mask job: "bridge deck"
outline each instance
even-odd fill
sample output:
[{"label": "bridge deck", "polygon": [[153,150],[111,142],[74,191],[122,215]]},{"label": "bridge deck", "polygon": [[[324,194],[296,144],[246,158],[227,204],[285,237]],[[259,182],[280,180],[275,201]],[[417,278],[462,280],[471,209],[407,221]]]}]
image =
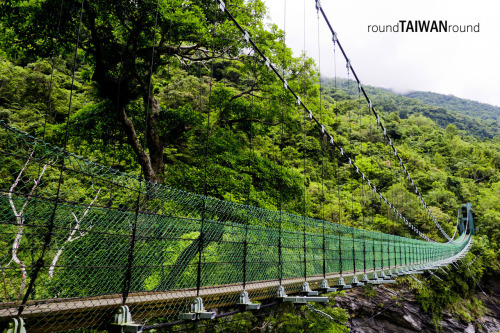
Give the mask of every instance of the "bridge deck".
[{"label": "bridge deck", "polygon": [[[103,327],[111,320],[113,310],[122,305],[122,294],[114,294],[81,299],[73,299],[34,301],[29,301],[26,305],[22,315],[29,325],[30,332],[45,332],[50,325],[50,331],[57,331],[87,327]],[[126,303],[131,309],[133,319],[137,321],[148,318],[163,316],[179,310],[179,303],[186,303],[196,296],[196,289],[183,289],[169,292],[148,292],[130,293]],[[215,308],[227,306],[235,306],[234,302],[228,303],[235,298],[222,296],[235,296],[243,291],[242,284],[230,284],[213,287],[208,287],[200,289],[200,295],[207,304],[206,308]],[[255,294],[251,301],[257,301],[271,298],[268,296],[275,293],[279,284],[279,279],[247,283],[246,288],[250,295]],[[0,318],[5,319],[16,316],[20,305],[15,303],[6,304],[4,303],[0,312]],[[317,289],[324,276],[320,275],[306,278],[312,289]],[[283,279],[282,283],[285,287],[300,284],[304,281],[303,277]],[[339,273],[326,275],[332,285],[335,283],[331,280],[341,277]],[[355,275],[352,270],[341,275],[345,277],[349,277]],[[368,270],[365,273],[370,273],[382,271],[382,269]],[[134,313],[134,308],[141,309]],[[364,272],[356,272],[357,276]],[[177,307],[167,306],[177,304]],[[96,316],[96,312],[102,313]]]}]

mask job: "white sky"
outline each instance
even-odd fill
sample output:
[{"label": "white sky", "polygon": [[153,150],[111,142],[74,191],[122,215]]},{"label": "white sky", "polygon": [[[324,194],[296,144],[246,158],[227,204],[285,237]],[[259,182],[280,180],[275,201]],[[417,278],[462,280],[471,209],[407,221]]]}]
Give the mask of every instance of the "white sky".
[{"label": "white sky", "polygon": [[[341,1],[329,0],[322,0],[322,5],[343,47],[362,83],[370,85],[388,88],[401,92],[416,90],[450,94],[460,97],[500,106],[500,0],[421,0],[417,1],[397,0],[345,0]],[[284,24],[284,5],[286,1],[286,27],[287,43],[293,50],[297,57],[304,48],[304,26],[306,38],[306,52],[318,62],[318,24],[314,0],[271,0],[266,0],[271,21],[283,29]],[[448,24],[469,25],[480,24],[480,33],[380,33],[368,32],[368,25],[395,25],[400,20],[447,20]],[[321,74],[330,77],[334,77],[333,52],[333,45],[330,32],[320,16]],[[346,77],[345,62],[337,46],[337,76]]]}]

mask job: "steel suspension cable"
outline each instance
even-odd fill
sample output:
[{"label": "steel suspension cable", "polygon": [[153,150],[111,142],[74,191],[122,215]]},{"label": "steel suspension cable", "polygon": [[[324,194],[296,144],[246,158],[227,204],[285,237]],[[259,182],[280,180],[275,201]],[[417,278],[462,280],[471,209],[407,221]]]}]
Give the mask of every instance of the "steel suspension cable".
[{"label": "steel suspension cable", "polygon": [[[250,201],[251,191],[253,179],[251,174],[252,170],[252,164],[254,155],[253,138],[253,124],[254,106],[255,108],[254,99],[254,93],[251,93],[251,100],[249,132],[249,147],[248,170],[249,180],[247,196],[247,205],[250,206]],[[245,221],[245,232],[243,248],[243,282],[242,284],[243,290],[246,290],[247,270],[248,242],[248,237],[249,217],[247,217]],[[255,85],[257,80],[256,77],[256,68],[255,51],[252,47],[252,55],[251,59],[252,65],[252,85]],[[253,12],[254,18],[254,26],[256,26],[256,17],[257,15],[255,7]],[[254,34],[255,41],[257,39],[257,33],[255,29]]]},{"label": "steel suspension cable", "polygon": [[[303,224],[303,254],[304,276],[304,280],[307,281],[307,266],[306,237],[306,227],[307,205],[307,185],[306,156],[306,151],[307,139],[305,118],[302,117],[303,144],[303,162],[304,194],[304,199],[303,203],[304,207]],[[304,7],[303,14],[304,21],[303,22],[303,41],[304,45],[303,54],[302,74],[301,77],[303,92],[304,97],[306,97],[305,82],[304,83],[305,69],[306,71],[305,64],[306,36],[306,25],[305,4],[305,0],[303,2]],[[297,105],[297,111],[299,111],[300,105]]]},{"label": "steel suspension cable", "polygon": [[[363,273],[367,274],[366,273],[366,245],[365,222],[365,211],[364,184],[362,180],[360,183],[360,199],[362,219],[363,237]],[[363,111],[361,105],[359,104],[360,98],[360,88],[358,84],[358,99],[359,119],[360,151],[360,156],[363,156],[363,142],[361,138],[362,136],[362,121]],[[318,21],[319,19],[319,12],[318,14]]]},{"label": "steel suspension cable", "polygon": [[[200,231],[198,246],[198,252],[196,292],[196,296],[200,297],[202,266],[202,256],[205,240],[205,228],[207,203],[206,205],[208,193],[208,164],[210,133],[210,116],[212,100],[212,89],[214,69],[215,45],[215,38],[218,15],[217,7],[214,11],[215,11],[212,36],[212,53],[210,61],[211,63],[209,86],[207,118],[206,133],[204,152],[204,164],[203,187],[203,204],[201,216]],[[203,80],[201,75],[201,80]]]},{"label": "steel suspension cable", "polygon": [[[325,150],[325,142],[326,138],[323,133],[320,141],[321,147],[321,191],[322,195],[321,202],[322,226],[322,253],[323,276],[326,280],[326,244],[325,225],[326,221],[325,216],[325,206],[326,196],[324,188],[325,168],[327,161],[325,158],[326,151]],[[318,60],[319,78],[320,76],[319,85],[319,114],[321,118],[323,111],[323,97],[322,99],[323,90],[321,78],[321,56],[320,39],[320,35],[319,14],[317,17],[317,33],[318,53],[319,57]],[[305,7],[304,12],[305,14]],[[304,3],[305,6],[305,0]]]},{"label": "steel suspension cable", "polygon": [[[279,71],[277,67],[273,64],[269,60],[251,38],[248,34],[229,11],[225,5],[223,0],[217,0],[219,3],[219,8],[224,11],[242,33],[247,41],[252,44],[252,45],[262,58],[268,68],[272,70],[279,79],[283,82],[284,90],[288,90],[292,95],[300,104],[308,115],[310,120],[312,120],[321,129],[323,133],[329,137],[331,146],[339,150],[342,157],[348,160],[348,163],[351,167],[356,169],[356,173],[361,173],[358,166],[353,162],[352,158],[339,143],[335,141],[325,128],[313,114],[311,110],[304,103],[300,101],[300,97],[295,92],[288,84],[285,77]],[[426,236],[415,228],[415,232],[422,238],[428,241],[433,241]],[[375,192],[377,190],[368,178],[366,178],[368,185],[372,187]],[[398,214],[399,219],[407,220],[402,215]]]},{"label": "steel suspension cable", "polygon": [[[145,194],[147,199],[147,193],[148,191],[147,184],[144,180],[145,167],[144,162],[141,165],[141,173],[139,181],[139,189],[136,202],[136,207],[133,225],[132,228],[128,260],[123,286],[122,297],[122,304],[125,305],[130,291],[132,276],[132,269],[134,257],[137,229],[140,207],[140,202],[143,182],[145,187]],[[154,63],[154,57],[156,42],[156,33],[158,22],[159,0],[156,1],[155,20],[155,24],[153,32],[152,50],[150,64],[150,70],[148,80],[148,95],[145,119],[145,130],[143,141],[143,149],[146,150],[147,144],[147,137],[149,113],[151,106],[151,92]]]},{"label": "steel suspension cable", "polygon": [[[341,234],[340,230],[342,218],[341,205],[341,201],[340,178],[340,160],[341,156],[339,154],[339,157],[335,158],[336,164],[335,174],[336,180],[337,191],[338,203],[338,213],[337,222],[340,226],[337,228],[338,238],[338,264],[340,277],[342,277],[343,266],[342,265],[342,257]],[[339,133],[340,122],[338,108],[335,113],[336,125],[335,133],[337,142],[340,142]],[[337,85],[336,76],[336,59],[335,44],[334,46],[334,59],[335,81],[335,90]],[[337,99],[335,99],[335,104],[337,107]]]},{"label": "steel suspension cable", "polygon": [[[399,159],[400,166],[401,166],[406,174],[411,178],[409,173],[404,164],[399,156],[396,148],[392,142],[392,140],[387,133],[387,129],[384,126],[380,120],[379,114],[374,107],[372,102],[367,94],[358,77],[355,71],[340,42],[336,33],[333,29],[321,5],[320,0],[316,0],[316,8],[319,8],[326,23],[331,31],[333,40],[337,43],[346,61],[346,65],[351,71],[358,84],[361,86],[361,90],[369,106],[369,108],[373,113],[382,132],[387,142],[392,149],[395,157]],[[447,234],[442,228],[431,212],[424,200],[423,201],[422,195],[419,191],[413,180],[411,180],[412,187],[419,198],[423,206],[433,221],[436,226],[443,235],[448,241],[452,241],[450,237]]]},{"label": "steel suspension cable", "polygon": [[[60,30],[64,0],[61,0],[61,3],[59,9],[58,21],[56,31],[56,35],[55,39],[50,38],[51,42],[50,45],[51,53],[54,52],[51,58],[51,70],[48,89],[46,99],[47,100],[43,126],[42,137],[42,141],[45,141],[46,131],[47,126],[48,122],[48,118],[51,112],[52,108],[51,98],[53,89],[53,85],[55,68],[55,54],[56,46],[59,42],[60,34]],[[40,175],[42,168],[41,164],[38,165],[37,179]],[[35,190],[33,195],[36,197],[38,192],[38,186]],[[35,205],[35,210],[38,203],[36,200]]]},{"label": "steel suspension cable", "polygon": [[[167,53],[168,60],[167,63],[167,76],[166,91],[165,98],[167,106],[169,105],[170,97],[170,89],[171,73],[172,51],[169,47]],[[172,43],[172,38],[171,34],[172,30],[172,18],[170,18],[169,21],[167,39],[167,43],[170,44]],[[166,6],[172,6],[172,2],[171,0],[167,0],[166,4],[168,5]],[[167,135],[165,132],[164,140],[166,143]],[[166,179],[169,177],[165,177]],[[167,111],[168,113],[168,108]]]},{"label": "steel suspension cable", "polygon": [[[47,96],[47,104],[44,119],[42,138],[42,141],[45,141],[46,131],[48,120],[49,115],[51,112],[52,106],[51,99],[53,88],[53,84],[55,68],[55,45],[59,43],[60,33],[60,28],[62,19],[62,15],[64,0],[61,0],[61,4],[59,10],[58,22],[57,27],[55,40],[51,39],[51,44],[50,48],[54,54],[52,57],[51,70],[49,85]],[[41,162],[38,166],[37,177],[38,180],[41,176],[41,173],[43,169]],[[37,186],[33,194],[33,198],[38,196],[39,187]],[[36,200],[34,205],[34,209],[36,212],[38,204],[38,200]],[[34,157],[34,150],[33,155]]]},{"label": "steel suspension cable", "polygon": [[[53,83],[55,67],[55,62],[53,59],[51,66],[51,72],[50,76],[49,87],[47,97],[47,107],[44,118],[44,123],[43,127],[42,140],[45,140],[47,121],[52,108],[52,104],[50,99],[52,94],[53,88]],[[60,30],[64,0],[61,0],[61,3],[59,13],[56,35],[55,41],[52,42],[51,49],[55,50],[54,45],[59,42],[60,34]],[[53,58],[56,56],[54,54]]]},{"label": "steel suspension cable", "polygon": [[[354,151],[353,137],[352,132],[352,119],[351,115],[352,111],[351,104],[348,107],[348,112],[349,134],[348,132],[349,150]],[[350,206],[350,221],[349,225],[353,227],[355,226],[354,219],[354,184],[352,180],[351,180],[352,186],[350,186],[350,195],[351,199]],[[351,252],[353,267],[354,274],[356,274],[356,261],[354,231],[355,230],[351,229]],[[347,90],[349,91],[350,86],[349,69],[350,67],[346,66],[347,76],[348,77],[347,84]],[[351,167],[350,171],[351,175],[351,179],[354,178],[354,171]],[[356,161],[356,156],[354,152],[352,158],[353,163],[357,162]]]},{"label": "steel suspension cable", "polygon": [[[284,162],[283,157],[284,133],[284,112],[283,108],[287,107],[286,98],[286,86],[284,83],[283,88],[283,93],[282,100],[285,105],[280,105],[281,112],[280,141],[280,171],[279,206],[279,214],[280,218],[279,229],[279,282],[280,286],[282,285],[283,273],[283,241],[282,237],[283,227],[283,171]],[[286,61],[285,57],[286,51],[286,0],[284,0],[284,23],[283,48],[283,78],[285,77],[285,73]]]},{"label": "steel suspension cable", "polygon": [[[27,302],[33,289],[41,269],[44,265],[44,260],[45,254],[50,246],[54,232],[55,223],[55,219],[60,199],[60,193],[63,176],[63,172],[65,165],[65,158],[63,157],[61,162],[61,166],[59,174],[54,205],[49,221],[48,229],[44,237],[44,242],[40,256],[36,262],[33,270],[31,273],[31,279],[18,311],[18,316],[21,316]],[[69,138],[70,119],[72,106],[72,101],[74,89],[74,83],[76,75],[76,70],[81,31],[81,29],[83,14],[84,0],[82,0],[80,6],[78,30],[77,35],[77,39],[75,43],[75,50],[73,60],[73,65],[71,85],[67,116],[65,129],[65,133],[63,151],[66,151]]]}]

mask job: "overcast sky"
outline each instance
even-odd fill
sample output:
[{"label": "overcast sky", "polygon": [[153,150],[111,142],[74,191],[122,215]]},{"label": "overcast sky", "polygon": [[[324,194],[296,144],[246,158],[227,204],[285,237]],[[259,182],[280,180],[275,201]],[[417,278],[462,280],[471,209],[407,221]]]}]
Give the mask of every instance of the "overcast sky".
[{"label": "overcast sky", "polygon": [[[400,92],[416,90],[450,94],[460,97],[500,106],[500,1],[496,0],[425,0],[413,1],[391,0],[345,0],[341,1],[329,0],[322,0],[322,5],[351,63],[363,84],[391,88]],[[309,56],[319,61],[318,42],[318,24],[314,0],[286,0],[286,28],[287,42],[297,56],[304,48],[304,26],[306,38],[305,48]],[[480,33],[424,33],[420,32],[396,33],[380,33],[368,32],[368,25],[395,25],[400,20],[447,20],[450,25],[480,25]],[[330,77],[334,77],[333,46],[330,32],[320,16],[320,24],[321,74]],[[266,0],[269,11],[270,20],[281,28],[284,27],[284,8],[285,0]],[[337,52],[337,76],[346,77],[345,62],[341,54]]]}]

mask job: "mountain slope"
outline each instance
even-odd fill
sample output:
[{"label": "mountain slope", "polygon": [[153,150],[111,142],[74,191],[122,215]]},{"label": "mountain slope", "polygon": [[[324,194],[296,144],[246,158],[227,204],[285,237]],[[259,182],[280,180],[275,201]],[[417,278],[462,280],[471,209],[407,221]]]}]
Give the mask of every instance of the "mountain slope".
[{"label": "mountain slope", "polygon": [[[490,105],[463,99],[456,97],[430,93],[416,92],[405,95],[397,94],[388,89],[364,85],[365,90],[373,102],[375,107],[379,110],[385,113],[396,113],[400,118],[405,119],[411,115],[422,115],[432,119],[440,128],[445,128],[451,124],[455,125],[457,129],[465,134],[472,135],[481,138],[492,138],[500,134],[500,108]],[[357,85],[354,80],[322,78],[324,89],[331,90],[335,90],[335,86],[341,91],[346,93],[351,98],[357,98],[359,95]],[[482,111],[480,110],[484,110],[483,116],[480,116]],[[466,109],[469,105],[471,110]],[[428,103],[426,100],[433,101]],[[344,98],[350,98],[345,95]],[[342,98],[341,94],[338,95]]]},{"label": "mountain slope", "polygon": [[451,95],[447,95],[430,92],[415,91],[402,95],[411,98],[415,98],[427,104],[445,108],[450,111],[469,116],[481,118],[487,120],[489,119],[496,120],[500,118],[500,107],[461,98]]}]

